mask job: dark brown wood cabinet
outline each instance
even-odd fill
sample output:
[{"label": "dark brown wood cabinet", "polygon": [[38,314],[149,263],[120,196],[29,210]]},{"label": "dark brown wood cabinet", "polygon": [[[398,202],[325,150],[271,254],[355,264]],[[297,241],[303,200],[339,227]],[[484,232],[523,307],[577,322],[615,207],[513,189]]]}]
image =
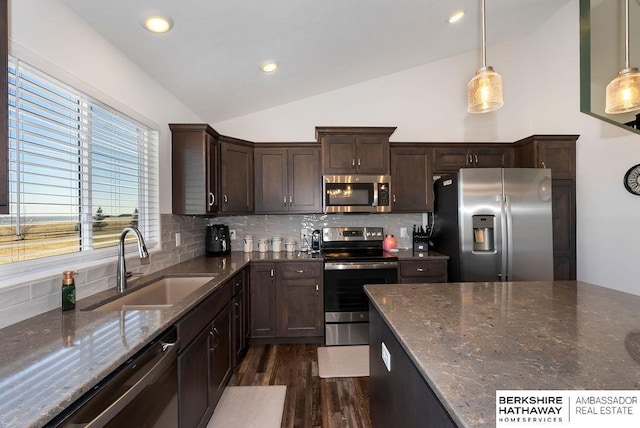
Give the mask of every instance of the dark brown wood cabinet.
[{"label": "dark brown wood cabinet", "polygon": [[323,336],[323,266],[321,262],[316,263],[306,262],[302,263],[288,262],[279,264],[278,305],[278,336],[283,337]]},{"label": "dark brown wood cabinet", "polygon": [[433,176],[431,164],[432,149],[424,145],[397,146],[393,145],[390,149],[392,212],[431,212],[433,208]]},{"label": "dark brown wood cabinet", "polygon": [[230,306],[228,303],[214,319],[211,325],[210,336],[210,346],[209,350],[210,354],[209,362],[210,384],[210,398],[212,408],[215,408],[231,375],[232,367],[231,338],[232,322]]},{"label": "dark brown wood cabinet", "polygon": [[575,180],[576,142],[579,135],[533,135],[514,143],[515,149],[515,166],[519,167],[548,168],[552,170],[552,179],[566,179]]},{"label": "dark brown wood cabinet", "polygon": [[251,261],[251,339],[269,339],[280,343],[295,339],[305,338],[314,341],[323,336],[323,266],[321,260],[313,261],[296,262],[290,261],[274,263],[268,262],[264,263]]},{"label": "dark brown wood cabinet", "polygon": [[423,260],[401,260],[399,263],[399,283],[442,283],[447,282],[447,260],[431,259],[425,259]]},{"label": "dark brown wood cabinet", "polygon": [[250,270],[250,281],[251,285],[250,289],[251,311],[251,338],[267,338],[276,337],[276,268],[275,263],[259,263],[251,261]]},{"label": "dark brown wood cabinet", "polygon": [[246,350],[248,343],[248,336],[247,331],[249,327],[249,319],[248,296],[249,292],[248,275],[246,276],[247,268],[240,273],[234,276],[231,281],[233,289],[233,297],[231,309],[232,313],[232,366],[235,367],[240,361]]},{"label": "dark brown wood cabinet", "polygon": [[433,146],[433,173],[439,175],[451,173],[455,173],[461,168],[500,168],[512,166],[513,160],[513,148],[507,144],[485,143],[478,143],[473,145],[465,144],[453,143]]},{"label": "dark brown wood cabinet", "polygon": [[205,328],[186,348],[178,357],[178,379],[179,427],[205,427],[213,411],[210,402],[209,372],[210,368],[209,360],[210,330]]},{"label": "dark brown wood cabinet", "polygon": [[267,144],[255,148],[255,179],[256,183],[255,200],[255,213],[318,213],[322,211],[320,161],[320,149],[316,144],[310,145],[299,145],[286,147]]},{"label": "dark brown wood cabinet", "polygon": [[389,174],[389,137],[395,131],[396,127],[316,127],[316,139],[321,143],[322,151],[322,174]]},{"label": "dark brown wood cabinet", "polygon": [[169,124],[172,134],[172,214],[189,215],[207,215],[214,214],[218,211],[219,199],[217,191],[218,183],[218,133],[206,124]]},{"label": "dark brown wood cabinet", "polygon": [[553,248],[554,256],[554,280],[576,280],[576,220],[575,159],[577,135],[533,135],[514,143],[514,166],[518,167],[541,168],[550,168],[552,175]]},{"label": "dark brown wood cabinet", "polygon": [[219,212],[223,213],[232,213],[237,214],[252,213],[254,209],[254,155],[252,143],[223,136],[219,136],[220,154],[220,189],[219,194],[221,199]]}]

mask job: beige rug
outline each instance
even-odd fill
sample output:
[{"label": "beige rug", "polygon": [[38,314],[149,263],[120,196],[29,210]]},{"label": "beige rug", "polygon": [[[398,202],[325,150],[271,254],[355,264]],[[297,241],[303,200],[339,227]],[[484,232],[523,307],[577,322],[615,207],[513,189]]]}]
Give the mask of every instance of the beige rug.
[{"label": "beige rug", "polygon": [[362,345],[360,346],[340,346],[318,347],[318,369],[320,378],[349,377],[358,377],[369,376],[369,345]]},{"label": "beige rug", "polygon": [[281,428],[286,391],[286,385],[277,386],[250,386],[226,387],[218,403],[211,419],[208,423],[207,428]]}]

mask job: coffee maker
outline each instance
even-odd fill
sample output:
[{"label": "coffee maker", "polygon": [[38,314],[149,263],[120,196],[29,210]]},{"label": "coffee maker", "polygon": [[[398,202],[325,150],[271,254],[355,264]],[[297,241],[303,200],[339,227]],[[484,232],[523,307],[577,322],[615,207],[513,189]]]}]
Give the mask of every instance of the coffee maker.
[{"label": "coffee maker", "polygon": [[205,245],[207,254],[212,255],[225,254],[231,251],[230,235],[228,226],[221,224],[207,225],[206,232]]}]

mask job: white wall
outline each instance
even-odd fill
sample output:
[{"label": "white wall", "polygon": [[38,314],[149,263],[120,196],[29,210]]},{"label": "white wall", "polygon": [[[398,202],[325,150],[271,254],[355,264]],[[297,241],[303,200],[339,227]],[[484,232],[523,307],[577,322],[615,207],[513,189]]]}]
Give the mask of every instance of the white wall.
[{"label": "white wall", "polygon": [[535,133],[561,133],[580,134],[577,147],[577,205],[578,279],[640,295],[640,283],[637,279],[638,254],[637,246],[640,241],[640,199],[629,194],[623,189],[622,178],[629,167],[640,162],[640,137],[579,112],[579,0],[573,0],[536,32],[522,39],[488,48],[488,61],[503,77],[505,106],[497,112],[481,115],[466,114],[466,85],[480,63],[477,53],[458,56],[239,118],[212,124],[222,134],[258,141],[313,141],[315,125],[340,125],[398,126],[391,141],[513,141]]},{"label": "white wall", "polygon": [[[169,171],[171,166],[169,122],[204,122],[198,116],[187,108],[165,89],[141,70],[136,64],[109,43],[62,3],[56,0],[9,0],[9,29],[10,53],[15,53],[36,67],[64,81],[117,108],[122,106],[122,111],[144,121],[158,125],[160,143],[159,158],[161,171]],[[171,175],[160,173],[160,213],[171,213]]]}]

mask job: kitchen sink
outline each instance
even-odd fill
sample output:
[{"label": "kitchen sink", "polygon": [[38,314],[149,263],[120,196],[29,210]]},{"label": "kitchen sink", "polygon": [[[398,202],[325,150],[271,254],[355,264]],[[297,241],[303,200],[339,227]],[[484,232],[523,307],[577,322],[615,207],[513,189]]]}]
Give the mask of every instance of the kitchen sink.
[{"label": "kitchen sink", "polygon": [[190,294],[216,277],[214,275],[199,277],[168,277],[161,279],[128,294],[122,296],[103,304],[93,307],[88,308],[85,310],[100,311],[141,310],[159,309],[168,308],[181,301]]}]

